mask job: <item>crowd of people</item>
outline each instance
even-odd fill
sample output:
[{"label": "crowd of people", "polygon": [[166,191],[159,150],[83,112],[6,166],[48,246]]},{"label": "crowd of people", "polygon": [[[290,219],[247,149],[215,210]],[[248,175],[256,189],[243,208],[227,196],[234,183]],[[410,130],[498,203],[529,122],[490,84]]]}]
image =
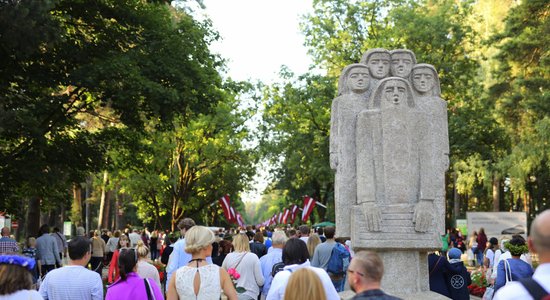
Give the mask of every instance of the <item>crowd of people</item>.
[{"label": "crowd of people", "polygon": [[[107,299],[215,299],[219,299],[222,292],[229,299],[320,299],[339,299],[338,292],[343,291],[347,279],[350,287],[359,293],[367,291],[362,287],[372,287],[371,281],[377,283],[376,293],[394,299],[380,291],[380,283],[383,270],[381,259],[373,252],[352,253],[349,241],[335,238],[335,227],[311,229],[307,224],[297,228],[257,229],[252,226],[236,229],[218,230],[198,225],[190,218],[185,218],[178,223],[179,233],[169,233],[136,229],[111,232],[106,230],[89,232],[86,237],[82,228],[77,228],[77,235],[67,241],[56,227],[51,233],[47,225],[41,226],[38,238],[28,238],[25,249],[20,249],[19,244],[9,237],[10,233],[7,228],[2,229],[3,237],[0,241],[0,267],[17,270],[25,279],[25,284],[14,285],[0,274],[0,299]],[[330,271],[331,252],[334,247],[341,247],[347,254],[348,258],[342,272]],[[307,281],[309,285],[298,290],[289,287],[304,285]],[[363,296],[358,295],[356,299],[367,299]],[[379,266],[373,270],[369,268],[374,265]],[[350,263],[350,257],[357,257]]]},{"label": "crowd of people", "polygon": [[[222,294],[230,300],[283,299],[340,299],[339,293],[348,287],[356,293],[353,299],[400,299],[384,293],[380,288],[385,267],[377,253],[368,251],[352,252],[349,240],[336,238],[334,226],[319,230],[303,225],[297,228],[259,229],[252,227],[225,230],[196,225],[192,219],[186,217],[178,225],[180,231],[176,233],[143,230],[107,231],[94,231],[85,236],[81,228],[69,241],[55,228],[51,233],[47,225],[41,226],[38,238],[29,238],[23,247],[10,237],[9,228],[3,228],[0,240],[0,299],[219,299]],[[482,229],[476,233],[475,245],[471,239],[467,244],[477,247],[474,267],[484,272],[494,292],[494,299],[541,299],[550,288],[550,210],[546,210],[533,221],[527,242],[521,235],[514,235],[511,239],[499,241],[492,237],[488,239]],[[457,232],[449,231],[445,256],[433,253],[428,256],[430,289],[452,299],[469,299],[468,286],[471,282],[470,273],[465,264],[464,238]],[[538,254],[539,264],[535,272],[528,254]],[[480,261],[477,254],[483,248]]]},{"label": "crowd of people", "polygon": [[[469,238],[466,246],[465,239],[461,234],[460,230],[452,229],[442,236],[443,247],[439,253],[432,253],[428,255],[430,287],[431,290],[455,300],[470,299],[468,287],[472,282],[471,273],[465,265],[469,265],[470,269],[481,273],[488,285],[483,299],[544,299],[539,295],[548,296],[550,289],[550,267],[549,263],[550,247],[550,210],[546,210],[538,216],[533,222],[530,229],[530,237],[526,240],[521,234],[516,234],[508,238],[499,239],[495,237],[488,238],[483,228],[473,232]],[[531,254],[537,254],[539,266],[534,270]],[[525,298],[512,296],[508,293],[513,287],[516,292],[512,295],[523,294]],[[535,297],[535,290],[539,296]]]}]

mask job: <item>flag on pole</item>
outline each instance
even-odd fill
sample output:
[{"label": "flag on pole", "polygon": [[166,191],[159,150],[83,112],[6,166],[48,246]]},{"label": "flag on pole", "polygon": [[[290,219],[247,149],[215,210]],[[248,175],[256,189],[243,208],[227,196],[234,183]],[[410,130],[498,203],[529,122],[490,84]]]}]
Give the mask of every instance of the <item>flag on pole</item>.
[{"label": "flag on pole", "polygon": [[219,199],[219,202],[223,210],[225,217],[229,222],[233,222],[234,220],[233,216],[231,212],[232,208],[230,204],[230,200],[229,195],[226,194]]},{"label": "flag on pole", "polygon": [[315,206],[316,202],[314,199],[306,195],[305,197],[304,195],[304,205],[302,213],[302,222],[307,222],[308,219]]},{"label": "flag on pole", "polygon": [[299,209],[297,205],[293,205],[290,211],[290,223],[294,223],[295,220]]},{"label": "flag on pole", "polygon": [[231,205],[230,208],[230,213],[231,217],[230,222],[232,223],[236,223],[238,222],[237,217],[237,215],[233,207]]},{"label": "flag on pole", "polygon": [[288,219],[289,215],[290,212],[288,208],[286,209],[285,210],[283,214],[282,220],[283,224],[287,224]]},{"label": "flag on pole", "polygon": [[246,228],[245,224],[246,225],[240,213],[237,213],[236,216],[237,221],[239,225],[240,226],[244,228],[245,226]]}]

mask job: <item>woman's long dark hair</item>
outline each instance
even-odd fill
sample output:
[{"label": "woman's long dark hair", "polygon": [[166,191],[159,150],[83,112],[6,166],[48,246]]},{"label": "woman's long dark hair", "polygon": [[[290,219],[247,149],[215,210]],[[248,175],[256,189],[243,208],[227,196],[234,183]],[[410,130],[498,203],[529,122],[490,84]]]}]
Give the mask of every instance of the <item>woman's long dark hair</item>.
[{"label": "woman's long dark hair", "polygon": [[285,265],[300,264],[306,262],[309,258],[309,254],[306,243],[302,240],[298,238],[290,238],[286,243],[283,249],[282,254],[282,260]]},{"label": "woman's long dark hair", "polygon": [[132,272],[137,263],[137,254],[135,249],[131,248],[122,248],[120,251],[118,260],[118,264],[120,271],[120,276],[122,281],[126,280],[128,274]]}]

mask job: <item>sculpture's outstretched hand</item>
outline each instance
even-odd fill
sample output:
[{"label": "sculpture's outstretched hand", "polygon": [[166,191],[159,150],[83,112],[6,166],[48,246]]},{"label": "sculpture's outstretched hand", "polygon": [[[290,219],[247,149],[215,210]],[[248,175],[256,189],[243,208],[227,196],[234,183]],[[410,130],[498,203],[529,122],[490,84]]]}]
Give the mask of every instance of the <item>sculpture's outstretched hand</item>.
[{"label": "sculpture's outstretched hand", "polygon": [[367,202],[369,203],[363,203],[362,206],[362,211],[365,218],[366,223],[368,232],[369,231],[382,231],[380,230],[381,218],[381,213],[378,207],[375,203]]},{"label": "sculpture's outstretched hand", "polygon": [[424,232],[428,231],[433,222],[434,216],[434,210],[435,210],[433,201],[429,200],[420,200],[416,205],[413,218],[413,222],[415,225],[415,230],[418,232]]},{"label": "sculpture's outstretched hand", "polygon": [[330,163],[330,167],[332,170],[336,170],[338,165],[338,155],[335,153],[330,153],[329,161]]}]

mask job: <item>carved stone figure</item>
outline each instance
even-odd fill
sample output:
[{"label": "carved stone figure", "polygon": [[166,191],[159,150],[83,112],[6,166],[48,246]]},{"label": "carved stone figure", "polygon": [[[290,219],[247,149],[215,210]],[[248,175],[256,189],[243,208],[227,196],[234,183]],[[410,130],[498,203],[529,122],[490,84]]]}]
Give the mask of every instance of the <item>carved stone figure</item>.
[{"label": "carved stone figure", "polygon": [[371,81],[371,85],[373,89],[377,86],[378,81],[386,77],[390,74],[390,70],[391,58],[390,53],[388,50],[380,48],[375,48],[369,50],[365,52],[360,62],[367,65],[372,79]]},{"label": "carved stone figure", "polygon": [[431,177],[426,184],[431,185],[430,189],[434,197],[444,197],[444,188],[445,184],[444,180],[445,172],[449,166],[449,152],[448,131],[447,108],[447,102],[440,98],[440,86],[438,74],[434,66],[427,64],[416,64],[411,71],[411,79],[414,91],[416,96],[418,108],[426,114],[430,123],[429,131],[432,138],[427,141],[427,145],[431,150],[434,167]]},{"label": "carved stone figure", "polygon": [[365,217],[366,231],[381,231],[381,225],[383,221],[380,211],[391,212],[395,210],[405,212],[415,210],[410,219],[410,226],[419,232],[425,232],[432,223],[433,213],[432,198],[422,199],[422,178],[431,164],[427,164],[429,154],[424,146],[424,133],[426,132],[427,120],[415,107],[415,102],[411,88],[407,80],[397,77],[392,77],[381,80],[370,101],[373,109],[365,110],[359,114],[357,122],[356,141],[357,153],[357,199]]},{"label": "carved stone figure", "polygon": [[330,165],[333,170],[336,170],[335,187],[335,200],[337,204],[335,210],[336,220],[338,223],[336,236],[350,236],[350,222],[349,213],[356,200],[355,132],[357,114],[367,107],[367,96],[370,84],[370,78],[368,68],[365,64],[352,64],[343,69],[339,82],[339,96],[332,101],[331,116],[330,157]]},{"label": "carved stone figure", "polygon": [[390,51],[391,61],[391,72],[392,76],[394,76],[408,79],[413,66],[416,64],[416,58],[415,54],[411,51],[406,49],[396,49]]}]

